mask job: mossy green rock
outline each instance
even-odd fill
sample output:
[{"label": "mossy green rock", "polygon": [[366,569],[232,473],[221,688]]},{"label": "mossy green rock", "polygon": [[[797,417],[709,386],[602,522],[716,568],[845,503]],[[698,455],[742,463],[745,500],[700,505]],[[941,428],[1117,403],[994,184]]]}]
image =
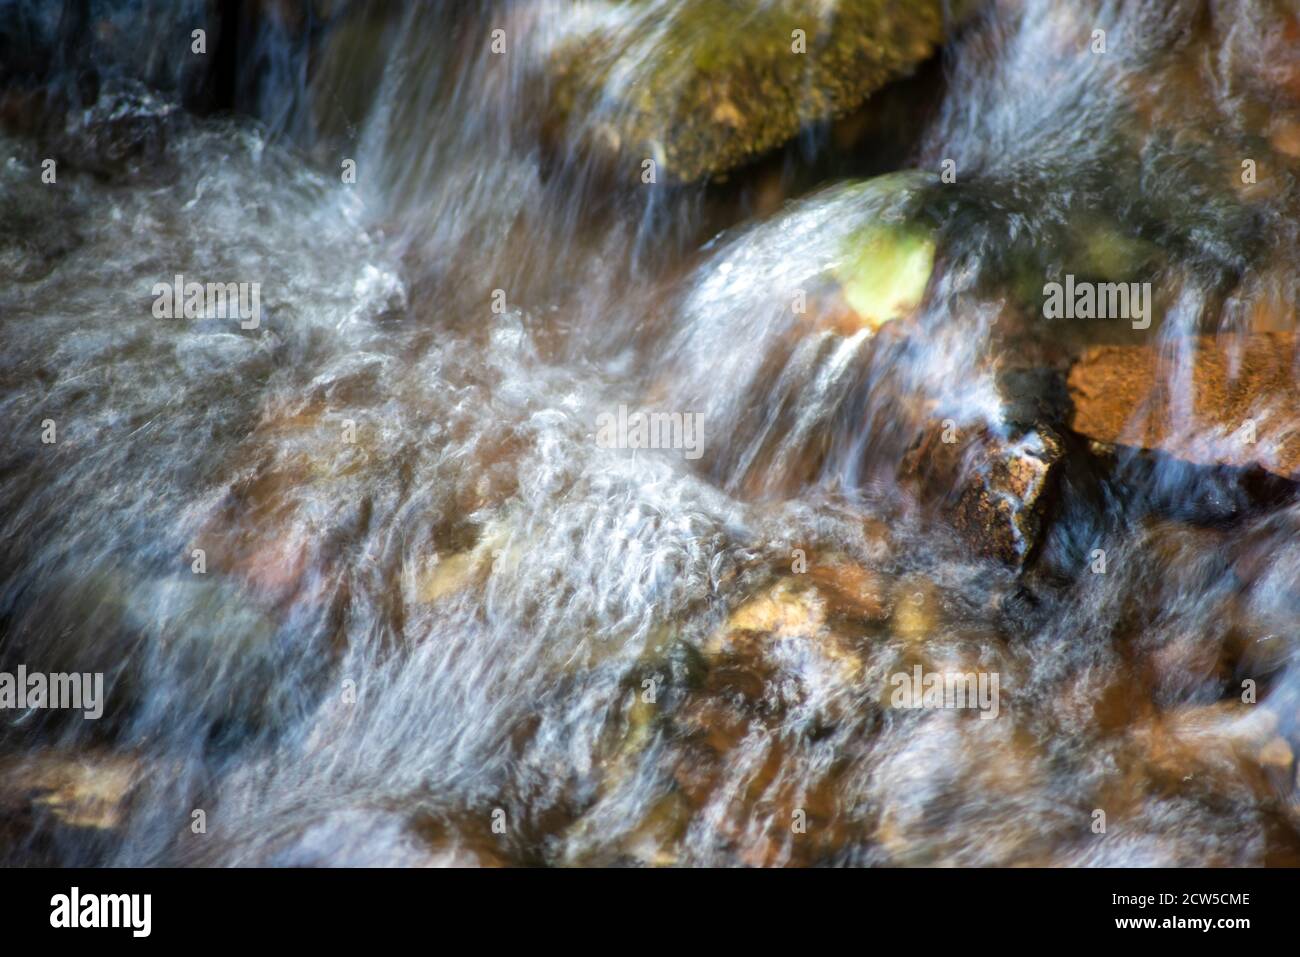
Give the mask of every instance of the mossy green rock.
[{"label": "mossy green rock", "polygon": [[920,305],[934,265],[935,243],[929,232],[920,228],[884,224],[870,226],[854,237],[850,256],[838,272],[846,302],[865,324],[874,329],[889,321],[907,316]]},{"label": "mossy green rock", "polygon": [[888,174],[848,187],[869,214],[865,223],[848,234],[832,271],[845,304],[850,308],[858,326],[875,330],[888,322],[912,315],[922,303],[935,265],[937,238],[931,222],[917,213],[924,193],[935,186],[935,178],[926,172],[911,170]]},{"label": "mossy green rock", "polygon": [[551,54],[553,120],[566,144],[611,156],[638,174],[645,159],[653,159],[663,180],[690,182],[731,169],[793,137],[805,123],[844,115],[889,80],[906,74],[932,54],[945,35],[944,4],[938,0],[838,0],[779,0],[764,4],[719,0],[624,0],[567,37]]}]

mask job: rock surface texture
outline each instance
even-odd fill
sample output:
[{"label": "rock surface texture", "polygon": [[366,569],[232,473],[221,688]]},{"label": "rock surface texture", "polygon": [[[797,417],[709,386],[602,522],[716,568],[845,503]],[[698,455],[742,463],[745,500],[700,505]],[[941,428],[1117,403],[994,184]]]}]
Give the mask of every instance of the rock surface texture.
[{"label": "rock surface texture", "polygon": [[1197,465],[1243,467],[1257,466],[1287,479],[1300,479],[1300,427],[1296,426],[1300,406],[1294,333],[1275,332],[1254,334],[1241,341],[1203,336],[1188,345],[1190,395],[1169,385],[1180,379],[1154,349],[1132,346],[1098,346],[1086,350],[1069,372],[1068,387],[1074,409],[1071,427],[1082,435],[1101,442],[1158,451]]},{"label": "rock surface texture", "polygon": [[943,3],[932,0],[896,4],[874,0],[843,0],[837,3],[791,0],[751,5],[718,0],[700,0],[690,4],[630,2],[610,6],[608,17],[594,18],[589,28],[577,30],[556,46],[549,67],[554,86],[552,105],[567,142],[572,137],[596,153],[638,170],[645,159],[655,160],[659,172],[673,181],[689,182],[727,171],[793,137],[804,124],[845,114],[890,80],[906,75],[933,53],[946,34]]}]

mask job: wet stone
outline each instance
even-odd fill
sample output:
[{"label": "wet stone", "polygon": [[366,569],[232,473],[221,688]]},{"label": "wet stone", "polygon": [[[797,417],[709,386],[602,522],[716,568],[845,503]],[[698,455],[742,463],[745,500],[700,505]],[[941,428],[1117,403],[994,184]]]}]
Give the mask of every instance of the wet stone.
[{"label": "wet stone", "polygon": [[945,35],[944,6],[933,0],[896,4],[874,0],[846,0],[831,7],[808,0],[784,0],[755,7],[718,0],[700,0],[667,8],[647,1],[611,5],[605,18],[591,18],[589,30],[581,20],[550,56],[549,75],[554,87],[550,125],[556,128],[555,140],[569,143],[575,135],[594,154],[614,158],[638,172],[643,158],[655,159],[666,178],[685,183],[724,172],[793,137],[805,123],[845,115],[889,80],[906,75],[932,54]]},{"label": "wet stone", "polygon": [[924,500],[937,500],[957,531],[976,551],[1014,566],[1024,565],[1038,543],[1053,475],[1063,453],[1059,437],[1046,425],[1004,437],[987,428],[973,430],[939,425],[930,427],[907,454],[902,462],[902,475],[913,483]]},{"label": "wet stone", "polygon": [[52,751],[6,761],[0,776],[0,815],[19,814],[44,815],[59,827],[100,831],[115,830],[123,823],[129,798],[138,779],[139,765],[135,757],[94,752],[70,753]]},{"label": "wet stone", "polygon": [[1300,398],[1296,375],[1297,352],[1294,333],[1257,333],[1239,341],[1203,336],[1187,344],[1191,351],[1189,416],[1182,418],[1179,410],[1186,397],[1170,385],[1174,373],[1149,346],[1098,346],[1087,350],[1069,371],[1068,387],[1075,409],[1070,427],[1090,440],[1165,453],[1180,460],[1200,466],[1258,467],[1290,480],[1300,479],[1300,430],[1294,426]]}]

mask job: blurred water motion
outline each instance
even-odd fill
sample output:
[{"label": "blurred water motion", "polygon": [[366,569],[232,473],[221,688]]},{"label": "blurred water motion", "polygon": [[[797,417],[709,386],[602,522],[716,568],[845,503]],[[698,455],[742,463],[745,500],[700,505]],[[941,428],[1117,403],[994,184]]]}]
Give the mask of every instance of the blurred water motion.
[{"label": "blurred water motion", "polygon": [[[1300,510],[1289,488],[1121,448],[1095,455],[1074,435],[1041,538],[1024,570],[971,550],[899,473],[926,422],[947,420],[1012,443],[1047,414],[1007,383],[1088,343],[1138,341],[1124,323],[1051,326],[1016,296],[1027,275],[1034,295],[1066,251],[1140,264],[1148,255],[1162,321],[1149,332],[1174,395],[1188,394],[1191,335],[1236,333],[1264,320],[1293,331],[1297,191],[1284,121],[1300,100],[1295,44],[1279,52],[1276,25],[1297,20],[1274,3],[1005,2],[992,4],[949,45],[940,110],[918,133],[912,171],[869,183],[806,183],[795,161],[832,162],[838,148],[827,129],[721,185],[614,183],[601,163],[543,127],[544,67],[569,34],[678,6],[538,2],[381,5],[302,23],[274,16],[240,40],[240,73],[223,81],[237,113],[204,114],[214,89],[176,58],[125,51],[138,75],[104,66],[90,86],[57,60],[14,96],[38,97],[61,122],[0,132],[0,668],[105,673],[109,707],[97,723],[50,711],[5,714],[0,728],[0,859],[9,864],[1300,864],[1296,643],[1300,609]],[[917,314],[875,329],[833,315],[851,244],[866,231],[903,222],[934,238],[935,268]],[[999,716],[891,707],[891,676],[917,667],[999,674]],[[153,286],[178,274],[203,282],[259,282],[260,327],[221,318],[155,319]],[[704,453],[601,447],[596,420],[620,407],[703,413]],[[198,5],[75,4],[112,42],[183,50]],[[48,4],[9,0],[0,15],[58,46],[60,21]],[[1269,168],[1256,190],[1238,184],[1243,155]],[[607,82],[627,85],[646,64],[627,57]],[[1088,50],[1091,24],[1107,23],[1108,56]],[[42,159],[59,149],[57,189],[41,182]],[[487,38],[500,26],[511,53],[494,55]],[[956,156],[956,185],[938,172]]]}]

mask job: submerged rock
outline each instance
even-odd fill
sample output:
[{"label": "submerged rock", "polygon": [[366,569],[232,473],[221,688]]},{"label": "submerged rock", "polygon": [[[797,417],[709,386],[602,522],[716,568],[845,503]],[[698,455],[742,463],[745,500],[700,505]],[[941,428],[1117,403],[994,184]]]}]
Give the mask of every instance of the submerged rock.
[{"label": "submerged rock", "polygon": [[638,0],[607,5],[558,44],[548,63],[554,86],[555,124],[568,143],[575,140],[598,154],[619,157],[638,172],[644,159],[653,159],[665,177],[685,183],[723,172],[793,137],[804,124],[845,114],[890,80],[909,73],[945,39],[944,3],[934,0],[894,3],[887,0],[840,0],[836,3],[790,0],[754,5],[715,0],[670,3]]},{"label": "submerged rock", "polygon": [[890,331],[881,344],[893,349],[930,305],[938,246],[932,219],[917,212],[929,194],[941,188],[937,177],[916,169],[838,185],[792,204],[780,214],[727,238],[696,270],[676,315],[677,331],[667,349],[665,378],[679,407],[701,411],[714,435],[729,434],[732,441],[709,445],[710,469],[727,478],[726,490],[754,498],[795,494],[826,467],[837,440],[850,428],[850,410],[867,397],[872,370],[885,364],[884,352],[875,360],[877,332]]},{"label": "submerged rock", "polygon": [[175,106],[143,85],[118,81],[105,85],[97,100],[68,121],[49,138],[53,153],[74,167],[108,179],[137,177],[144,171],[154,170],[163,164],[168,142],[180,120]]},{"label": "submerged rock", "polygon": [[1244,705],[1230,701],[1220,701],[1209,705],[1181,707],[1164,712],[1134,726],[1130,733],[1147,766],[1145,773],[1185,782],[1195,774],[1230,779],[1234,786],[1246,786],[1261,794],[1267,793],[1268,768],[1285,762],[1281,751],[1289,752],[1289,745],[1277,735],[1278,715],[1265,707]]},{"label": "submerged rock", "polygon": [[[1069,372],[1068,387],[1074,409],[1071,427],[1084,436],[1100,442],[1162,452],[1189,463],[1206,466],[1259,467],[1287,479],[1300,479],[1300,428],[1295,427],[1295,411],[1300,408],[1300,392],[1296,379],[1296,346],[1294,333],[1258,333],[1239,341],[1200,337],[1188,343],[1190,371],[1184,379],[1150,347],[1100,346],[1087,349]],[[1190,396],[1176,384],[1181,377],[1190,387]]]},{"label": "submerged rock", "polygon": [[916,170],[883,175],[845,188],[845,193],[879,207],[879,216],[856,229],[834,246],[832,259],[821,284],[814,283],[812,294],[800,316],[796,334],[831,332],[840,337],[851,337],[865,330],[874,334],[888,323],[915,317],[925,300],[935,266],[936,230],[912,212],[913,199],[925,189],[930,177]]},{"label": "submerged rock", "polygon": [[457,553],[435,563],[419,577],[416,592],[417,600],[422,603],[432,603],[459,592],[470,585],[475,569],[475,559],[472,553]]},{"label": "submerged rock", "polygon": [[852,629],[842,627],[839,617],[860,621],[883,618],[882,586],[870,571],[861,567],[847,573],[844,562],[807,582],[799,576],[788,576],[739,606],[719,629],[705,641],[701,650],[709,663],[738,663],[760,675],[786,674],[804,684],[825,676],[851,686],[858,681],[865,667]]},{"label": "submerged rock", "polygon": [[921,305],[934,266],[935,242],[931,231],[915,224],[874,223],[851,238],[845,259],[836,271],[844,300],[863,326],[875,330],[887,322],[908,316]]},{"label": "submerged rock", "polygon": [[[12,641],[5,649],[7,660],[25,663],[31,672],[104,674],[101,706],[106,727],[130,719],[172,732],[191,720],[216,726],[237,723],[250,727],[279,727],[301,698],[293,663],[313,656],[306,640],[299,645],[285,640],[277,613],[226,577],[215,573],[157,576],[146,565],[106,565],[82,573],[52,572],[40,591],[18,614]],[[68,712],[51,709],[36,720],[57,721]]]},{"label": "submerged rock", "polygon": [[912,575],[900,579],[894,584],[890,633],[896,639],[908,644],[920,644],[931,638],[938,629],[942,617],[941,598],[938,587],[934,581],[924,576]]},{"label": "submerged rock", "polygon": [[60,828],[107,831],[117,829],[123,821],[130,796],[140,777],[140,764],[135,757],[94,752],[74,753],[51,751],[7,761],[0,776],[0,817],[14,815],[44,817]]},{"label": "submerged rock", "polygon": [[1045,425],[1006,438],[986,428],[975,430],[940,427],[929,428],[907,454],[902,463],[902,475],[913,483],[924,500],[938,501],[955,528],[977,551],[1012,565],[1023,565],[1038,542],[1047,495],[1063,449],[1059,437]]}]

